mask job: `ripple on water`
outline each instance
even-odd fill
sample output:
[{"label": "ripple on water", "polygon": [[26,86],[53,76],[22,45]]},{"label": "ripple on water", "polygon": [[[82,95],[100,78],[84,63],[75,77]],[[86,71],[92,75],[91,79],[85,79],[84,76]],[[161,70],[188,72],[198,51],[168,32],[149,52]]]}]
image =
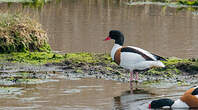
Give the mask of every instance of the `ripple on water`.
[{"label": "ripple on water", "polygon": [[82,91],[79,89],[68,89],[63,91],[65,92],[63,93],[67,94],[80,93]]},{"label": "ripple on water", "polygon": [[[4,97],[10,98],[12,98],[16,96],[17,95],[21,95],[24,93],[22,92],[26,92],[22,89],[24,88],[12,87],[0,87],[0,98],[6,98]],[[10,96],[10,95],[11,95],[12,96]],[[9,97],[8,97],[8,96],[9,96]]]},{"label": "ripple on water", "polygon": [[147,1],[145,2],[129,2],[125,3],[125,4],[133,6],[134,5],[154,5],[167,6],[176,8],[187,7],[198,7],[198,6],[192,6],[179,4],[172,2],[174,3],[167,3],[157,2],[153,2]]}]

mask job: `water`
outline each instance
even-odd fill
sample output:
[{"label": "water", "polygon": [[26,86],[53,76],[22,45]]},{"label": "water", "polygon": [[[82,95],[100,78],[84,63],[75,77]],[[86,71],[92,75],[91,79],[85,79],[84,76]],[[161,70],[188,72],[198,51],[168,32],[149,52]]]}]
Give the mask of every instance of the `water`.
[{"label": "water", "polygon": [[14,12],[19,11],[24,13],[29,14],[38,19],[48,33],[49,38],[49,42],[52,47],[54,51],[75,52],[80,52],[84,51],[102,53],[106,52],[110,52],[114,41],[105,42],[101,41],[107,36],[108,36],[108,32],[113,29],[121,30],[125,36],[125,45],[131,45],[143,48],[154,53],[167,57],[173,56],[177,57],[184,58],[198,57],[198,42],[197,44],[198,36],[197,38],[198,30],[197,32],[198,24],[198,18],[196,10],[190,11],[194,8],[189,8],[183,7],[184,9],[172,6],[160,5],[156,4],[134,5],[131,6],[126,4],[127,0],[62,0],[54,1],[47,3],[40,9],[25,7],[25,8],[20,4],[15,4],[7,5],[6,3],[0,4],[0,9],[4,11],[10,12]]},{"label": "water", "polygon": [[[170,84],[169,87],[162,87],[164,86],[158,87],[151,87],[153,86],[147,87],[143,87],[139,86],[139,88],[140,90],[138,90],[139,92],[136,92],[136,90],[134,90],[134,94],[130,94],[130,92],[129,91],[123,92],[121,96],[115,97],[114,98],[114,109],[117,110],[150,110],[148,107],[151,102],[152,101],[157,99],[168,98],[174,100],[176,100],[180,98],[187,89],[189,89],[189,87],[176,87],[176,86],[172,84],[172,87]],[[163,84],[166,85],[168,84]],[[140,92],[141,89],[142,91]]]},{"label": "water", "polygon": [[[124,109],[127,110],[148,110],[148,104],[153,100],[165,97],[167,98],[178,99],[179,97],[188,87],[178,88],[166,88],[168,92],[166,93],[160,92],[163,88],[143,88],[147,91],[138,92],[134,91],[135,94],[130,94],[129,89],[129,83],[123,83],[115,81],[98,79],[90,78],[83,78],[81,79],[75,79],[71,80],[59,79],[59,81],[43,83],[44,84],[26,85],[16,85],[12,87],[5,88],[1,88],[0,91],[1,96],[0,101],[0,105],[1,109],[17,109],[15,110],[22,109],[56,109],[77,110],[81,109],[82,110],[111,110],[109,109],[120,110]],[[139,89],[144,89],[140,87]],[[153,89],[153,91],[150,90]]]},{"label": "water", "polygon": [[90,79],[72,80],[61,80],[57,82],[50,82],[42,84],[34,85],[27,85],[22,87],[23,92],[20,94],[15,94],[18,92],[17,90],[12,92],[12,94],[6,94],[7,97],[1,98],[0,100],[1,104],[0,105],[1,109],[33,109],[31,108],[40,109],[56,109],[77,110],[79,109],[84,110],[100,110],[104,109],[108,110],[112,108],[112,101],[114,96],[119,96],[121,92],[128,89],[128,84],[126,83],[122,83],[114,81],[92,79],[88,78]]},{"label": "water", "polygon": [[[109,31],[113,29],[120,30],[125,34],[125,45],[131,45],[143,48],[157,54],[167,57],[173,56],[183,58],[198,57],[198,30],[198,18],[197,11],[190,8],[190,10],[178,8],[173,6],[170,7],[165,5],[152,4],[134,5],[131,6],[126,4],[127,0],[54,0],[36,8],[33,6],[24,6],[20,3],[0,3],[0,11],[11,13],[20,12],[27,14],[36,19],[42,24],[44,29],[47,30],[50,45],[54,51],[71,52],[86,52],[106,53],[110,52],[114,41],[103,42],[103,39],[107,36]],[[155,87],[142,87],[146,91],[144,92],[132,95],[128,93],[129,88],[129,84],[115,81],[90,78],[81,79],[81,78],[66,79],[62,78],[59,78],[54,81],[47,81],[47,83],[14,85],[9,88],[0,88],[0,92],[1,96],[0,101],[0,105],[1,109],[45,109],[90,110],[106,110],[113,109],[117,110],[121,109],[142,110],[146,110],[149,103],[152,100],[167,96],[173,99],[177,99],[188,87],[171,87],[167,86]],[[6,72],[18,72],[15,70],[10,70]]]}]

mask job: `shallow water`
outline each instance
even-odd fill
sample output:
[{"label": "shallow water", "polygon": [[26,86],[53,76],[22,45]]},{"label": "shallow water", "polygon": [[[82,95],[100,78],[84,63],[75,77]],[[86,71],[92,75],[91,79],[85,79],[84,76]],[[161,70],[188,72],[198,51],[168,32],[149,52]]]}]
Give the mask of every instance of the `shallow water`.
[{"label": "shallow water", "polygon": [[[111,110],[109,109],[118,110],[148,110],[148,105],[152,99],[153,100],[165,97],[168,98],[176,99],[189,87],[171,88],[166,88],[168,92],[164,93],[159,91],[163,88],[143,88],[147,91],[144,91],[137,93],[134,91],[135,94],[130,94],[129,87],[128,83],[123,83],[115,81],[98,79],[92,78],[84,78],[80,79],[75,79],[71,80],[61,79],[55,82],[49,82],[41,84],[29,85],[20,85],[12,87],[6,88],[10,90],[9,92],[0,90],[1,97],[0,100],[0,105],[1,109],[55,109],[78,110]],[[143,89],[140,85],[139,89]]]},{"label": "shallow water", "polygon": [[12,94],[8,94],[4,97],[0,99],[0,106],[3,110],[4,108],[9,109],[29,109],[33,108],[40,109],[64,109],[71,110],[69,109],[76,110],[74,109],[88,110],[92,110],[111,109],[112,107],[113,101],[113,97],[115,96],[119,96],[121,92],[122,92],[128,89],[128,84],[124,84],[119,82],[97,79],[82,79],[80,80],[61,80],[57,82],[50,82],[42,84],[32,85],[27,85],[21,86],[21,87],[23,91],[21,94],[15,94],[15,91],[12,92]]}]

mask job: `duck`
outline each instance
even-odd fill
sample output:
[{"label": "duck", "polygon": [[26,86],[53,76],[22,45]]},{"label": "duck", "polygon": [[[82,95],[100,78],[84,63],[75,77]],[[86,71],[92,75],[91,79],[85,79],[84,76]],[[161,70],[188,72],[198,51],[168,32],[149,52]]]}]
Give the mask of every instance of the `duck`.
[{"label": "duck", "polygon": [[[133,76],[134,71],[136,73],[136,77],[135,79],[137,82],[139,78],[138,75],[138,71],[144,70],[155,67],[165,67],[165,65],[160,61],[166,61],[166,59],[158,55],[151,53],[150,52],[145,50],[138,47],[132,46],[123,46],[124,42],[124,37],[123,33],[118,30],[112,30],[108,33],[110,34],[103,40],[106,41],[111,40],[111,39],[115,41],[114,45],[111,51],[111,57],[114,62],[115,60],[115,63],[124,68],[129,70],[130,72],[130,82],[132,82],[133,82],[134,79]],[[133,87],[132,83],[131,83],[131,88],[133,88],[132,85]]]},{"label": "duck", "polygon": [[152,109],[159,109],[165,107],[170,107],[172,109],[194,109],[192,108],[196,109],[194,108],[198,109],[198,86],[196,87],[194,87],[187,90],[180,98],[180,99],[175,100],[175,101],[171,99],[166,98],[162,99],[154,100],[149,104],[149,108]]}]

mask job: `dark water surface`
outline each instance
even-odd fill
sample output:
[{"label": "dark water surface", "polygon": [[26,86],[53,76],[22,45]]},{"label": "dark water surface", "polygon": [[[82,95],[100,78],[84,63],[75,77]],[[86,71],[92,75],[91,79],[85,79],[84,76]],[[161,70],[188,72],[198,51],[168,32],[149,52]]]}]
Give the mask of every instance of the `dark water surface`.
[{"label": "dark water surface", "polygon": [[109,31],[113,29],[121,30],[125,35],[125,45],[131,45],[140,47],[150,51],[157,54],[167,57],[174,56],[184,58],[198,57],[198,35],[198,15],[193,14],[192,11],[185,10],[180,10],[174,7],[169,7],[158,5],[144,5],[130,6],[125,4],[126,0],[52,0],[54,1],[45,4],[43,8],[39,9],[24,7],[20,4],[12,4],[9,9],[6,3],[0,5],[0,10],[8,10],[9,12],[18,11],[30,14],[37,18],[43,26],[48,33],[50,43],[54,51],[75,52],[80,52],[84,51],[101,53],[108,52],[112,49],[113,41],[105,42],[102,41],[108,34]]}]

